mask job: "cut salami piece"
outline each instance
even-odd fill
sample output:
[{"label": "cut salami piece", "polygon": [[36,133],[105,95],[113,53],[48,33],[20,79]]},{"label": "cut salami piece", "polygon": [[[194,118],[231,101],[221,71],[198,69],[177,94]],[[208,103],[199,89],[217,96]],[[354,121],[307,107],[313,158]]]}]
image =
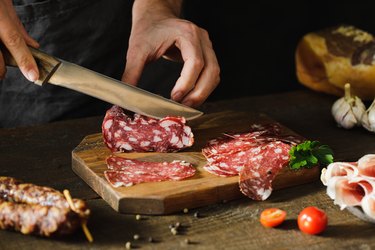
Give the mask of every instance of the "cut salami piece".
[{"label": "cut salami piece", "polygon": [[102,124],[102,132],[104,141],[108,148],[113,152],[176,152],[193,145],[194,141],[193,134],[190,127],[185,125],[186,121],[183,117],[166,117],[160,120],[159,120],[136,114],[132,117],[127,115],[121,107],[114,106],[107,111]]},{"label": "cut salami piece", "polygon": [[227,133],[223,136],[209,141],[206,146],[202,151],[207,160],[207,164],[203,168],[208,172],[223,177],[240,175],[240,179],[239,183],[241,191],[247,196],[255,200],[263,200],[269,197],[272,191],[272,181],[279,171],[289,163],[289,151],[292,145],[295,145],[303,141],[303,137],[293,135],[278,123],[272,123],[270,124],[254,124],[250,126],[250,131],[246,133]]},{"label": "cut salami piece", "polygon": [[194,176],[196,170],[191,164],[184,161],[176,160],[172,162],[149,162],[115,156],[111,156],[107,158],[107,165],[109,170],[105,171],[104,174],[106,178],[112,186],[117,187],[124,186],[128,187],[143,182],[156,182],[170,180],[180,180]]},{"label": "cut salami piece", "polygon": [[260,141],[261,140],[257,140],[257,139],[261,133],[257,132],[250,132],[252,133],[240,134],[225,134],[224,137],[220,137],[209,141],[206,146],[202,150],[203,155],[207,158],[213,157],[219,155],[235,153],[239,151],[244,151],[255,146],[259,145]]},{"label": "cut salami piece", "polygon": [[208,163],[204,167],[205,170],[213,174],[218,175],[223,177],[232,176],[238,175],[244,166],[248,165],[251,158],[255,155],[259,153],[263,144],[258,144],[260,145],[255,145],[251,148],[244,147],[243,151],[238,150],[237,152],[218,155],[212,156],[208,159]]},{"label": "cut salami piece", "polygon": [[279,141],[275,142],[271,142],[261,147],[259,153],[252,155],[249,159],[248,163],[243,168],[240,172],[239,177],[239,184],[241,192],[247,196],[255,200],[264,200],[268,198],[271,194],[272,190],[272,182],[276,176],[282,168],[288,165],[289,159],[289,151],[291,147],[290,145]]}]

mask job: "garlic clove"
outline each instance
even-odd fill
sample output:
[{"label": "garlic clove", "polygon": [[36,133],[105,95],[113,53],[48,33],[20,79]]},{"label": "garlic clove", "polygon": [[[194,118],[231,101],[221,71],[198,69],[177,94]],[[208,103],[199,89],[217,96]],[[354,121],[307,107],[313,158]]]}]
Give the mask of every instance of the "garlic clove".
[{"label": "garlic clove", "polygon": [[349,129],[357,125],[357,120],[352,111],[351,108],[350,104],[346,101],[344,97],[342,98],[341,98],[335,102],[332,108],[332,114],[335,120],[339,126],[344,128]]},{"label": "garlic clove", "polygon": [[360,98],[356,96],[352,96],[350,93],[350,84],[345,84],[345,96],[337,100],[333,105],[331,111],[333,116],[335,120],[339,126],[344,128],[349,129],[362,124],[362,118],[365,114],[366,108]]},{"label": "garlic clove", "polygon": [[375,132],[375,99],[370,106],[366,111],[361,120],[362,124],[362,126],[368,130],[368,131]]},{"label": "garlic clove", "polygon": [[361,125],[361,121],[362,117],[366,112],[366,108],[364,104],[360,98],[356,96],[354,96],[354,105],[353,103],[352,108],[355,118],[356,116],[357,121],[357,125]]}]

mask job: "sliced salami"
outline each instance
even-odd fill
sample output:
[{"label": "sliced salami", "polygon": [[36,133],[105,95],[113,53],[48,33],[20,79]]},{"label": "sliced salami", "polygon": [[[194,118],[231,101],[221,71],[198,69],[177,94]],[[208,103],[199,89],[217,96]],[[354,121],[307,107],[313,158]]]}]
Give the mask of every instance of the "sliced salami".
[{"label": "sliced salami", "polygon": [[270,124],[254,124],[250,126],[250,131],[246,133],[227,133],[220,137],[209,141],[202,151],[207,160],[207,164],[203,168],[208,172],[223,177],[239,175],[240,177],[239,183],[241,191],[247,196],[255,200],[263,200],[268,198],[272,191],[272,181],[280,170],[289,164],[289,152],[292,146],[304,141],[302,137],[296,136],[291,134],[278,123],[272,123]]},{"label": "sliced salami", "polygon": [[272,190],[272,182],[276,176],[282,168],[288,165],[289,159],[289,151],[291,147],[290,145],[280,141],[271,142],[261,147],[259,153],[252,155],[249,159],[248,164],[244,166],[240,172],[239,177],[239,184],[241,192],[247,196],[255,200],[264,200],[268,198],[271,194]]},{"label": "sliced salami", "polygon": [[236,134],[224,134],[225,137],[220,137],[209,141],[205,147],[202,150],[203,155],[207,158],[217,155],[229,154],[238,152],[239,151],[243,151],[255,146],[259,145],[260,141],[256,139],[261,135],[261,132],[250,132],[252,133]]},{"label": "sliced salami", "polygon": [[177,160],[170,162],[153,162],[143,161],[115,156],[111,156],[107,158],[107,165],[109,170],[105,171],[104,174],[106,178],[112,186],[117,187],[124,186],[126,187],[145,182],[157,182],[171,180],[177,181],[194,176],[196,169],[188,162]]},{"label": "sliced salami", "polygon": [[194,141],[194,137],[190,127],[185,125],[186,121],[183,117],[166,117],[160,120],[155,119],[137,114],[132,117],[127,115],[121,107],[114,106],[107,111],[102,124],[102,132],[104,141],[108,148],[113,152],[121,151],[122,152],[176,152],[193,145]]},{"label": "sliced salami", "polygon": [[212,156],[208,159],[208,163],[204,167],[205,170],[213,174],[224,177],[238,175],[244,166],[248,165],[253,156],[260,153],[261,148],[263,144],[258,144],[253,147],[249,148],[245,148],[245,150],[233,153],[229,153],[218,155]]}]

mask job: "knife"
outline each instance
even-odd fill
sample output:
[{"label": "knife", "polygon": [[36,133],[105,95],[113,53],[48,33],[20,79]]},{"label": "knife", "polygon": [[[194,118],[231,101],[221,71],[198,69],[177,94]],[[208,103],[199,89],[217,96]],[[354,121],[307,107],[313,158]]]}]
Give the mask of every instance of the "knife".
[{"label": "knife", "polygon": [[[181,116],[188,120],[194,119],[204,114],[202,112],[145,90],[98,73],[80,66],[49,55],[39,50],[29,47],[29,48],[37,63],[39,71],[39,79],[34,83],[41,86],[47,83],[71,89],[91,96],[119,106],[123,108],[140,114],[159,119],[168,116]],[[2,45],[2,49],[6,65],[17,67],[17,64],[9,52]]]}]

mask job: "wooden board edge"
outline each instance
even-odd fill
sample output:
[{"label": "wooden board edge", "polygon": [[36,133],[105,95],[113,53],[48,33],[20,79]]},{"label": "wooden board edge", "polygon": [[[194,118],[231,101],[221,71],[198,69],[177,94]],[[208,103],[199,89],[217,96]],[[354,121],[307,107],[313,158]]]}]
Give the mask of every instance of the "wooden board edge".
[{"label": "wooden board edge", "polygon": [[[208,190],[203,189],[198,192],[194,192],[194,194],[190,195],[191,199],[190,200],[186,199],[185,200],[181,199],[177,199],[173,196],[168,197],[165,201],[165,208],[164,213],[169,214],[177,212],[183,212],[180,210],[176,209],[176,207],[181,207],[185,208],[192,209],[215,204],[224,203],[227,201],[243,198],[247,198],[240,191],[239,187],[238,182],[233,183],[229,183],[222,185],[216,186],[215,188],[207,189]],[[178,201],[178,203],[175,202]]]},{"label": "wooden board edge", "polygon": [[[190,191],[182,193],[177,196],[169,196],[162,200],[158,197],[152,197],[152,196],[141,198],[121,197],[119,203],[119,213],[129,213],[136,214],[136,213],[148,215],[165,215],[177,212],[181,212],[181,207],[191,209],[224,202],[242,198],[246,199],[247,197],[240,192],[238,182],[234,182],[232,183],[227,183],[214,187],[216,188],[209,187],[206,189],[202,189],[197,192]],[[285,169],[282,173],[277,175],[273,182],[273,191],[275,191],[293,187],[317,181],[320,173],[320,168],[318,166],[308,169],[295,170]],[[178,199],[178,196],[191,197],[191,199]],[[143,202],[147,202],[148,208],[146,209],[142,204]],[[232,177],[217,177],[220,178],[240,178],[237,176]],[[129,207],[126,203],[132,204]],[[248,200],[253,201],[249,197]],[[298,177],[296,179],[296,172]]]},{"label": "wooden board edge", "polygon": [[[119,198],[117,194],[113,188],[109,189],[110,191],[105,192],[106,188],[104,188],[108,185],[105,180],[92,171],[90,168],[83,168],[78,166],[84,164],[81,159],[81,158],[77,156],[73,149],[72,154],[72,168],[73,172],[79,176],[82,180],[85,180],[85,183],[89,185],[91,189],[95,192],[111,206],[114,210],[119,211],[119,201],[118,203]],[[98,182],[99,187],[95,187],[94,182],[95,184],[95,179],[97,184]]]},{"label": "wooden board edge", "polygon": [[273,182],[273,188],[274,190],[278,190],[295,186],[305,184],[319,180],[320,172],[320,168],[321,167],[317,166],[310,168],[305,168],[297,170],[293,170],[286,166],[287,169],[281,172],[275,178]]},{"label": "wooden board edge", "polygon": [[[184,208],[191,209],[213,204],[236,199],[242,197],[237,181],[233,183],[225,183],[214,188],[208,187],[205,189],[200,189],[199,192],[195,191],[187,191],[177,195],[173,195],[163,198],[150,196],[142,198],[121,197],[119,202],[120,206],[119,212],[124,213],[135,213],[153,215],[162,215],[171,214],[175,212],[180,212]],[[142,202],[147,202],[148,207],[142,206]],[[180,196],[186,199],[180,199],[179,198]],[[127,207],[127,203],[132,204]],[[231,179],[236,177],[227,177]],[[186,197],[191,197],[187,200]]]}]

